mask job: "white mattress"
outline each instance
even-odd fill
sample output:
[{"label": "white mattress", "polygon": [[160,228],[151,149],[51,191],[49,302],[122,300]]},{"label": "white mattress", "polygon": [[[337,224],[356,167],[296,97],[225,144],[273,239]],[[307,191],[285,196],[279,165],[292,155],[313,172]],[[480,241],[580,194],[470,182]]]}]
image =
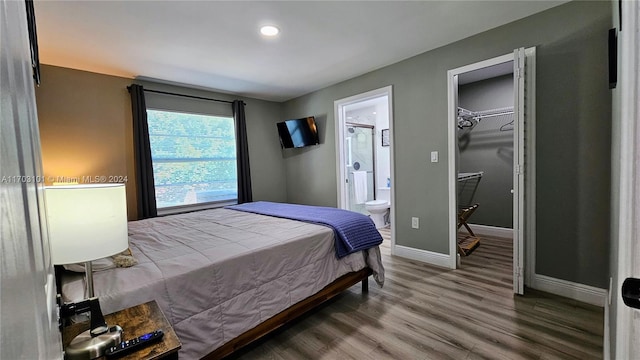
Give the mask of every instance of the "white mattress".
[{"label": "white mattress", "polygon": [[[384,272],[378,247],[337,259],[335,254],[333,230],[324,226],[226,209],[217,209],[143,220],[129,223],[130,247],[139,264],[129,268],[117,268],[94,273],[94,287],[104,313],[109,313],[155,299],[173,326],[183,345],[180,355],[181,359],[194,359],[202,357],[230,340],[296,303],[314,294],[340,276],[369,266],[374,272],[374,278],[381,286],[384,280]],[[65,301],[77,301],[84,297],[84,284],[80,276],[64,280],[62,291]]]}]

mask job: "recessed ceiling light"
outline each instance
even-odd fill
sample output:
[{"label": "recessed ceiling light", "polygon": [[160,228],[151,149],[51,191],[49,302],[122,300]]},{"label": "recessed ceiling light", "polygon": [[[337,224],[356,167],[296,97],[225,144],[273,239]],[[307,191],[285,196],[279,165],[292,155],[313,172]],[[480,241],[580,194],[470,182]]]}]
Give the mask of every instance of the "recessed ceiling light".
[{"label": "recessed ceiling light", "polygon": [[374,111],[372,114],[375,115],[378,113]]},{"label": "recessed ceiling light", "polygon": [[267,26],[262,26],[260,29],[261,34],[265,36],[269,36],[272,37],[277,35],[280,31],[276,26],[270,25],[265,25]]}]

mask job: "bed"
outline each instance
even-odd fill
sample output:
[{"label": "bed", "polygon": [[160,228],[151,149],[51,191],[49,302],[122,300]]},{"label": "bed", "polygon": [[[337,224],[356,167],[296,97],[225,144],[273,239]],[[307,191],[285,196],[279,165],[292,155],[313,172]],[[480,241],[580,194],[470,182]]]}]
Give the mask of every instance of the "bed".
[{"label": "bed", "polygon": [[[380,286],[384,283],[384,270],[381,262],[379,248],[375,246],[340,257],[336,256],[336,237],[341,235],[328,226],[224,208],[129,222],[130,249],[138,264],[128,268],[116,268],[94,272],[94,287],[104,313],[110,313],[155,299],[182,341],[181,359],[217,358],[227,354],[359,281],[366,285],[370,273]],[[84,282],[81,274],[65,272],[62,282],[63,301],[76,301],[84,298]]]}]

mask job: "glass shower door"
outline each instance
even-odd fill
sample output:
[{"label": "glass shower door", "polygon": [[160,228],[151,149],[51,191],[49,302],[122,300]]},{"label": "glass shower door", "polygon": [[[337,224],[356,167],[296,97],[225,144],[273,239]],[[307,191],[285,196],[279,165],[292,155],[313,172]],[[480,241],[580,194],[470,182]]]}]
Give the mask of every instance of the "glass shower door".
[{"label": "glass shower door", "polygon": [[375,195],[375,170],[374,141],[374,126],[366,125],[347,124],[345,134],[345,159],[347,179],[346,187],[347,203],[347,209],[365,214],[368,214],[365,208],[365,202],[374,199]]}]

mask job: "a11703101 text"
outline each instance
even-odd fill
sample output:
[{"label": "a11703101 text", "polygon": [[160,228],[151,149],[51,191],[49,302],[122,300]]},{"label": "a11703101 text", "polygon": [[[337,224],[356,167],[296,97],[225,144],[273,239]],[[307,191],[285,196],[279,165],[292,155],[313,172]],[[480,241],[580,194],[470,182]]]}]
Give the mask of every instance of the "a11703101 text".
[{"label": "a11703101 text", "polygon": [[0,179],[0,183],[44,183],[48,177],[42,176],[20,175],[13,175],[11,176],[2,176]]},{"label": "a11703101 text", "polygon": [[4,175],[0,177],[0,183],[8,184],[13,183],[35,183],[58,184],[88,184],[111,183],[126,183],[128,180],[128,176],[118,175],[71,176],[45,176],[23,175]]}]

